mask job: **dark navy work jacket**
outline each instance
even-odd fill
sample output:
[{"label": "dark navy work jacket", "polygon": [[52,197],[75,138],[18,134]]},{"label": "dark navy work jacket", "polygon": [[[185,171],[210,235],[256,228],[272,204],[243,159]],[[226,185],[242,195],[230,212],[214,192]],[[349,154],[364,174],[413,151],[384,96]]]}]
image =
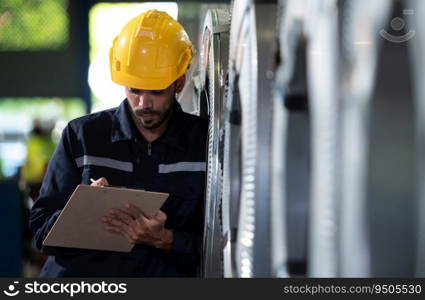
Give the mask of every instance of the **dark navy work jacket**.
[{"label": "dark navy work jacket", "polygon": [[[165,133],[156,140],[149,144],[138,131],[131,118],[129,104],[125,99],[119,107],[85,116],[71,121],[64,130],[59,144],[51,160],[38,198],[31,211],[30,226],[33,232],[36,247],[49,256],[41,272],[42,277],[163,277],[195,277],[199,265],[203,228],[203,206],[205,173],[206,145],[208,122],[196,116],[184,113],[176,101],[170,123]],[[127,253],[59,247],[43,247],[42,243],[63,208],[78,184],[90,184],[90,178],[97,179],[104,176],[111,185],[169,193],[170,197],[166,200],[161,209],[167,216],[165,227],[173,230],[173,252],[169,253],[143,244],[136,244],[132,251]]]}]

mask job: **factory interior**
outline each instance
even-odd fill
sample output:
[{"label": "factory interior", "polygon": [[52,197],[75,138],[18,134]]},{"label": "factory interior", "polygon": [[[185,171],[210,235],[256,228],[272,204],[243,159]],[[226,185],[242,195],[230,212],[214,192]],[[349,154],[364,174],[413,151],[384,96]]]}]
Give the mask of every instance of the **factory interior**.
[{"label": "factory interior", "polygon": [[199,116],[209,121],[206,162],[202,253],[198,278],[373,277],[425,277],[425,81],[425,0],[232,0],[159,2],[96,0],[0,0],[0,210],[0,277],[37,278],[47,257],[36,249],[28,223],[31,208],[36,201],[50,160],[68,122],[78,117],[116,107],[125,99],[124,89],[110,79],[109,52],[114,38],[129,20],[151,9],[165,11],[183,25],[196,51],[186,74],[186,84],[177,99],[185,112]]}]

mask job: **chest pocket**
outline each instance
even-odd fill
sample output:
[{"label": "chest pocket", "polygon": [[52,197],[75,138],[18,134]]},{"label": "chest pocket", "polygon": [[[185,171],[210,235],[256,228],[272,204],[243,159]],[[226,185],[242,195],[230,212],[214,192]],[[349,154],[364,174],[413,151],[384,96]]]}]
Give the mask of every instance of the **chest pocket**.
[{"label": "chest pocket", "polygon": [[76,159],[77,166],[82,168],[82,184],[91,184],[91,177],[95,180],[99,179],[100,177],[104,177],[108,180],[109,184],[114,185],[124,186],[126,182],[126,178],[132,174],[133,168],[133,164],[130,162],[126,162],[102,157],[90,156],[84,156]]},{"label": "chest pocket", "polygon": [[195,200],[203,197],[205,182],[205,177],[204,173],[199,172],[198,174],[191,174],[188,172],[184,172],[186,173],[170,174],[161,177],[162,189],[163,191],[179,198],[182,200]]},{"label": "chest pocket", "polygon": [[158,172],[163,184],[163,189],[172,195],[182,198],[182,200],[194,200],[203,197],[205,181],[205,162],[180,162],[173,164],[160,164],[158,167]]},{"label": "chest pocket", "polygon": [[119,170],[111,169],[103,167],[93,166],[85,166],[82,171],[82,179],[81,183],[89,185],[92,183],[90,178],[96,180],[104,176],[108,181],[110,185],[126,187],[127,181],[126,179],[129,175]]},{"label": "chest pocket", "polygon": [[170,196],[161,208],[167,215],[166,227],[176,229],[180,229],[184,230],[185,228],[193,230],[193,222],[197,220],[203,206],[205,179],[205,172],[174,172],[167,174],[162,174],[163,181],[164,185],[163,190],[171,195]]}]

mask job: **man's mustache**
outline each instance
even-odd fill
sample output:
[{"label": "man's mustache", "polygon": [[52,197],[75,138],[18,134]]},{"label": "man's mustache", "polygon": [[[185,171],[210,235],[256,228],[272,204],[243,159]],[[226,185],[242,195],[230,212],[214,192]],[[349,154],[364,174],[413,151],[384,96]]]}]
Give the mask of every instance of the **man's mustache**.
[{"label": "man's mustache", "polygon": [[136,108],[135,113],[137,116],[150,115],[160,115],[160,112],[152,109],[137,109]]}]

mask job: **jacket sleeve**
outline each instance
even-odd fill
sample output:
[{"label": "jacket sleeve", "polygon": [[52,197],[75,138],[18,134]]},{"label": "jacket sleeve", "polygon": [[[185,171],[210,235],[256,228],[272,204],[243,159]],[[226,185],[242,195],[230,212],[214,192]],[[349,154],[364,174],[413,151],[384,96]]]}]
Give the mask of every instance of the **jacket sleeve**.
[{"label": "jacket sleeve", "polygon": [[[173,229],[173,253],[176,257],[176,260],[182,268],[196,266],[199,272],[203,246],[204,227],[205,215],[205,186],[206,178],[205,172],[195,184],[196,188],[200,188],[198,199],[192,202],[196,204],[191,211],[192,215],[189,221],[184,228]],[[193,149],[198,149],[193,155],[197,157],[197,161],[204,161],[205,163],[207,150],[208,122],[203,120],[198,126],[193,126],[192,129],[196,134],[189,136],[197,136],[190,139],[191,145],[193,145]]]},{"label": "jacket sleeve", "polygon": [[76,137],[69,124],[64,130],[60,141],[49,163],[47,171],[43,181],[39,196],[32,208],[30,214],[30,227],[33,233],[33,237],[35,245],[42,253],[49,255],[67,255],[79,253],[79,249],[56,247],[45,247],[41,244],[55,222],[70,196],[76,187],[81,181],[81,175],[78,169],[75,161],[71,155],[72,151],[72,143],[76,144]]},{"label": "jacket sleeve", "polygon": [[203,199],[199,199],[193,215],[191,219],[188,223],[186,227],[188,229],[173,229],[173,253],[181,266],[194,266],[199,267],[201,255],[203,239],[204,223],[204,210]]}]

